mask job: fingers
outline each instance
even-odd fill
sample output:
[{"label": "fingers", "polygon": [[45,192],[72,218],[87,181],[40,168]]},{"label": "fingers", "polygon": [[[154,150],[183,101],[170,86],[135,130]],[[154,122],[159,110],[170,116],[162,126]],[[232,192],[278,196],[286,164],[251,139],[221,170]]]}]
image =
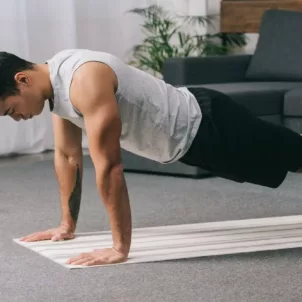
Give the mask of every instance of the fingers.
[{"label": "fingers", "polygon": [[105,260],[100,257],[95,257],[97,256],[92,253],[83,253],[78,256],[72,258],[67,261],[66,264],[75,265],[97,265],[105,264],[106,262]]},{"label": "fingers", "polygon": [[20,241],[23,241],[39,233],[34,233],[29,235],[28,235],[21,238],[20,237]]},{"label": "fingers", "polygon": [[105,264],[105,261],[103,261],[100,259],[92,259],[94,258],[87,256],[89,257],[84,257],[80,259],[76,260],[71,260],[71,259],[66,262],[66,264],[75,265],[89,266],[96,265],[100,265]]},{"label": "fingers", "polygon": [[21,241],[28,242],[32,242],[36,241],[45,240],[49,239],[50,235],[50,234],[44,232],[42,233],[34,233],[30,235],[24,237],[19,240]]},{"label": "fingers", "polygon": [[90,266],[97,265],[101,265],[101,263],[99,263],[97,264],[95,260],[92,260],[88,261],[85,263],[81,265]]},{"label": "fingers", "polygon": [[85,257],[87,258],[83,258],[76,261],[74,261],[69,264],[73,265],[84,265],[88,263],[89,262],[94,261],[89,257]]},{"label": "fingers", "polygon": [[87,253],[83,253],[79,255],[69,259],[66,263],[67,264],[73,264],[73,265],[79,261],[83,260],[81,259],[85,259],[89,258],[89,254]]},{"label": "fingers", "polygon": [[68,239],[72,239],[75,237],[73,233],[58,233],[54,235],[53,232],[49,231],[45,231],[47,232],[38,232],[21,238],[20,241],[27,242],[31,242],[45,240],[59,241]]},{"label": "fingers", "polygon": [[[109,254],[108,249],[94,249],[93,252],[85,253],[83,253],[77,256],[70,258],[67,262],[66,260],[66,264],[73,265],[89,266],[96,265],[116,264],[118,263],[125,262],[127,259],[124,257],[122,257],[114,252],[114,253]],[[95,252],[99,250],[100,252]]]}]

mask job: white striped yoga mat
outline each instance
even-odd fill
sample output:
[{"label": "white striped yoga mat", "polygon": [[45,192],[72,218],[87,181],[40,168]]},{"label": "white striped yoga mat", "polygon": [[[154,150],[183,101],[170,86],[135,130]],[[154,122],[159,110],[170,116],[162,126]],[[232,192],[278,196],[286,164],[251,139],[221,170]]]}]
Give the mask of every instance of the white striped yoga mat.
[{"label": "white striped yoga mat", "polygon": [[[302,247],[302,216],[297,215],[290,216],[228,221],[190,224],[164,226],[133,229],[132,244],[128,261],[118,265],[179,259],[207,256],[221,255],[294,248]],[[81,253],[90,252],[94,249],[99,248],[106,248],[112,245],[111,231],[100,231],[102,232],[82,233],[76,233],[75,239],[67,241],[54,242],[50,241],[33,242],[29,243],[14,239],[15,242],[69,269],[82,268],[89,268],[89,266],[77,266],[64,264],[68,259]]]}]

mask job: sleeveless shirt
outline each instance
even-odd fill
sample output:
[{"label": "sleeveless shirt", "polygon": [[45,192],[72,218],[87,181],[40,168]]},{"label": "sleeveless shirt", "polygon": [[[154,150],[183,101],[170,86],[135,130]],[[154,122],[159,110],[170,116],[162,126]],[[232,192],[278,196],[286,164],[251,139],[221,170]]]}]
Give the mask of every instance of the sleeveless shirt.
[{"label": "sleeveless shirt", "polygon": [[70,87],[74,72],[83,64],[87,62],[100,62],[110,67],[116,75],[117,81],[116,100],[118,104],[122,126],[122,130],[120,140],[121,148],[140,156],[165,164],[177,161],[185,154],[191,145],[200,124],[202,116],[200,108],[193,94],[186,87],[175,87],[139,69],[125,63],[117,57],[108,53],[83,49],[67,49],[57,53],[53,57],[46,61],[49,67],[50,79],[53,90],[53,113],[71,122],[86,132],[83,117],[73,106],[70,99]]}]

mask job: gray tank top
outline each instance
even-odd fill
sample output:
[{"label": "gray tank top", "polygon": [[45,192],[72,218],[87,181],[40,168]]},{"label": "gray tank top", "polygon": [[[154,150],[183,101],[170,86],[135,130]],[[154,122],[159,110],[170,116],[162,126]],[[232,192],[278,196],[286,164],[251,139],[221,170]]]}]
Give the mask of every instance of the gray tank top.
[{"label": "gray tank top", "polygon": [[102,62],[110,67],[116,75],[118,83],[116,94],[122,122],[122,131],[120,141],[122,148],[133,153],[161,163],[170,163],[178,160],[184,155],[191,145],[201,121],[202,114],[199,106],[193,94],[183,87],[176,88],[153,76],[129,65],[113,55],[107,53],[82,49],[69,49],[59,52],[46,62],[49,66],[51,83],[54,91],[54,105],[53,112],[63,118],[68,120],[79,127],[85,132],[84,120],[80,113],[75,110],[70,100],[69,90],[74,72],[83,64],[90,61]]}]

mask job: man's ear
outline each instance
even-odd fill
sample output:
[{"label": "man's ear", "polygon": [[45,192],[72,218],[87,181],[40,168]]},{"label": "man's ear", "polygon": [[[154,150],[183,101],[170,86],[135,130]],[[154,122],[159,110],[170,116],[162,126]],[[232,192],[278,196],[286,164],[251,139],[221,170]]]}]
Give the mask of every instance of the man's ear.
[{"label": "man's ear", "polygon": [[28,85],[30,83],[30,79],[26,73],[22,72],[18,72],[15,76],[14,78],[17,84],[24,85]]}]

